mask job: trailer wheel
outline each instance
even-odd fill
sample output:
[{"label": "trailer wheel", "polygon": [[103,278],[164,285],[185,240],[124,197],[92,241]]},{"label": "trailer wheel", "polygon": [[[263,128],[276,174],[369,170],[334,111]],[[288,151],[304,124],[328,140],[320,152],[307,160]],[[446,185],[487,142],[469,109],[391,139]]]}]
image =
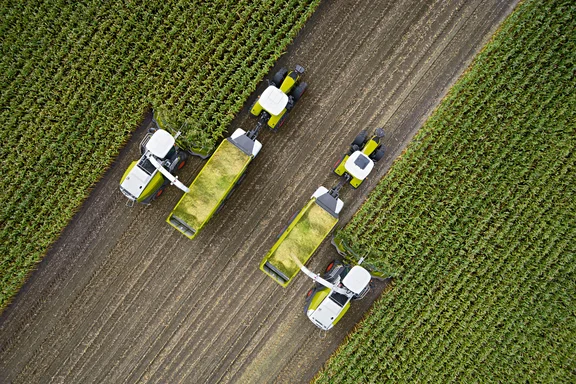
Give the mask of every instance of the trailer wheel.
[{"label": "trailer wheel", "polygon": [[236,187],[237,186],[241,185],[245,178],[246,178],[247,172],[244,172],[240,177],[236,183]]},{"label": "trailer wheel", "polygon": [[299,212],[300,211],[298,211],[294,213],[289,220],[286,226],[284,226],[280,232],[278,234],[276,238],[279,239],[282,234],[283,233],[285,232],[295,218]]}]

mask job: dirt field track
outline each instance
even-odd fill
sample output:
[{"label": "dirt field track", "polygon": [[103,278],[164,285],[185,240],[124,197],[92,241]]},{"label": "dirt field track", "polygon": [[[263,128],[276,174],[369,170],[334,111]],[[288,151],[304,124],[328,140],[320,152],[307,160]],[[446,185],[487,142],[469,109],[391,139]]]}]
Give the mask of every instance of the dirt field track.
[{"label": "dirt field track", "polygon": [[[152,206],[128,208],[117,184],[130,161],[138,157],[138,144],[146,128],[140,128],[13,303],[0,317],[0,383],[64,382],[68,383],[201,382],[308,382],[377,297],[378,285],[369,298],[354,304],[350,312],[324,339],[303,314],[304,295],[312,283],[302,274],[285,290],[257,269],[259,263],[290,216],[303,205],[318,186],[331,187],[337,180],[330,169],[358,131],[383,126],[387,135],[384,140],[389,152],[377,166],[377,174],[356,191],[348,189],[341,195],[346,204],[342,222],[346,222],[415,133],[434,107],[502,20],[512,10],[516,0],[389,1],[347,0],[325,0],[277,66],[304,65],[310,89],[277,135],[264,130],[260,137],[264,147],[241,187],[197,238],[191,242],[163,221],[182,194],[174,186]],[[319,272],[336,254],[327,241],[308,265]],[[179,178],[189,184],[204,162],[194,158]],[[254,122],[244,109],[231,128],[251,128]]]}]

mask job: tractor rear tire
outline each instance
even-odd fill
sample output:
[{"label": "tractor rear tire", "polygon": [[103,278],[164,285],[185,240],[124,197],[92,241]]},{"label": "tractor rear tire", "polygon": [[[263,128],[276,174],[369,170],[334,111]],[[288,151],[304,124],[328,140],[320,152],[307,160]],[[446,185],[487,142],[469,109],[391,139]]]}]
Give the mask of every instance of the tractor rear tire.
[{"label": "tractor rear tire", "polygon": [[154,197],[150,200],[152,201],[158,199],[163,193],[166,187],[164,184],[154,195]]},{"label": "tractor rear tire", "polygon": [[280,119],[272,131],[277,132],[279,128],[281,128],[285,122],[287,117],[289,113],[287,110],[282,117]]},{"label": "tractor rear tire", "polygon": [[307,84],[306,82],[302,82],[293,90],[292,95],[292,96],[295,102],[297,102],[305,92],[307,88]]},{"label": "tractor rear tire", "polygon": [[372,158],[373,158],[374,162],[377,162],[383,158],[385,154],[385,150],[382,146],[382,148],[378,149],[374,154]]},{"label": "tractor rear tire", "polygon": [[274,76],[272,81],[277,88],[281,88],[280,87],[282,84],[288,73],[288,71],[286,68],[282,67]]},{"label": "tractor rear tire", "polygon": [[366,130],[362,130],[356,137],[353,142],[352,145],[353,146],[355,145],[361,148],[366,141],[368,136],[368,132]]}]

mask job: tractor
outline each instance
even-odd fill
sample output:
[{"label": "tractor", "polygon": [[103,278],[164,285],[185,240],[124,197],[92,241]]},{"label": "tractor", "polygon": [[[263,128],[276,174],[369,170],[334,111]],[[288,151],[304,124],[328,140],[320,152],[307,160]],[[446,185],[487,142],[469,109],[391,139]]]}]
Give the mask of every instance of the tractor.
[{"label": "tractor", "polygon": [[348,181],[353,188],[358,188],[367,177],[373,168],[375,163],[384,157],[385,152],[384,148],[380,142],[381,138],[385,135],[382,128],[378,128],[370,138],[366,130],[361,131],[356,137],[351,145],[349,150],[343,157],[334,167],[334,171],[337,175],[342,176]]},{"label": "tractor", "polygon": [[370,289],[370,284],[372,277],[368,271],[359,265],[352,266],[344,264],[340,262],[332,261],[327,267],[322,277],[312,272],[302,265],[300,267],[303,272],[315,281],[314,287],[308,291],[305,304],[305,314],[316,326],[322,330],[327,331],[334,327],[349,309],[351,300],[358,300],[364,298]]},{"label": "tractor", "polygon": [[162,194],[167,185],[173,184],[186,193],[190,190],[178,180],[174,173],[185,165],[188,154],[175,144],[180,132],[173,136],[166,130],[151,128],[140,144],[141,156],[139,160],[132,162],[122,177],[120,183],[120,190],[128,199],[127,206],[133,206],[135,202],[149,204]]},{"label": "tractor", "polygon": [[266,125],[273,131],[277,131],[278,128],[282,126],[290,111],[305,92],[307,85],[305,82],[300,82],[300,78],[304,73],[304,68],[299,65],[295,65],[295,70],[288,72],[287,68],[281,68],[273,77],[272,81],[268,81],[268,86],[264,92],[259,96],[250,109],[250,113],[255,117],[259,117],[258,126],[262,126]]}]

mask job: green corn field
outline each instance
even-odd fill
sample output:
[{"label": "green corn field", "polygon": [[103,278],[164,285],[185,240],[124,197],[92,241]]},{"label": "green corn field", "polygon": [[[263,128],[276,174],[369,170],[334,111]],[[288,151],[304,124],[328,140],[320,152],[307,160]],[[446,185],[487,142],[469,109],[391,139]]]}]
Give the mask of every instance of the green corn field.
[{"label": "green corn field", "polygon": [[532,0],[522,3],[483,50],[344,230],[338,234],[360,254],[370,253],[369,264],[394,269],[394,287],[384,294],[317,376],[315,383],[454,382],[542,382],[559,383],[576,381],[576,4],[571,1]]},{"label": "green corn field", "polygon": [[182,139],[191,149],[210,150],[217,143],[256,86],[277,60],[318,5],[319,0],[269,0],[161,1],[157,2],[91,1],[82,2],[61,0],[29,1],[7,0],[1,4],[0,104],[1,175],[2,206],[0,224],[0,309],[4,307],[76,212],[94,184],[104,173],[143,118],[145,111],[154,106],[172,126],[183,131]]}]

